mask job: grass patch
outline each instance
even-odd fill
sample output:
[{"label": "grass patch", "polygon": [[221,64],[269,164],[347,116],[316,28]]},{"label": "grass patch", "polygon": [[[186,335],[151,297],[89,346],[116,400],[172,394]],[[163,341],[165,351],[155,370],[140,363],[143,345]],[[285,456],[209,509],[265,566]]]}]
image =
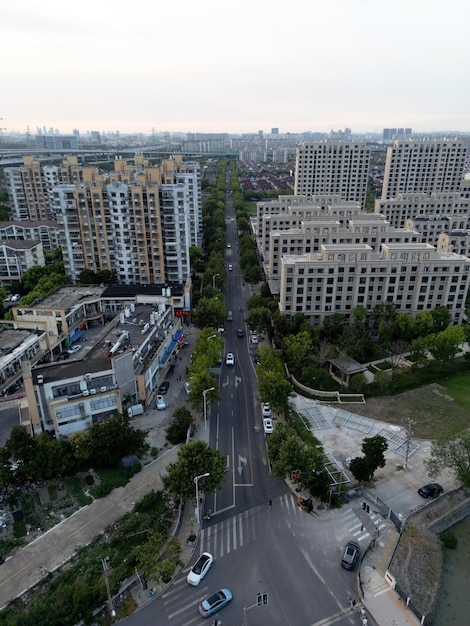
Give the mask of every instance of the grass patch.
[{"label": "grass patch", "polygon": [[115,489],[126,485],[134,474],[141,469],[140,463],[131,468],[115,467],[97,469],[96,471],[100,478],[100,484],[95,486],[90,489],[90,494],[95,498],[99,498],[104,497]]},{"label": "grass patch", "polygon": [[58,495],[57,492],[57,486],[53,484],[49,485],[48,485],[47,489],[48,489],[49,500],[52,502],[57,500]]},{"label": "grass patch", "polygon": [[392,365],[390,362],[386,361],[382,361],[382,362],[375,364],[372,367],[372,372],[375,368],[376,369],[384,371],[390,370],[392,369]]},{"label": "grass patch", "polygon": [[468,397],[468,389],[470,385],[470,373],[460,373],[447,379],[440,384],[431,384],[399,394],[392,396],[383,396],[368,398],[360,410],[361,415],[389,423],[406,426],[406,418],[410,417],[413,421],[413,437],[427,439],[434,439],[454,435],[470,427],[470,397]]}]

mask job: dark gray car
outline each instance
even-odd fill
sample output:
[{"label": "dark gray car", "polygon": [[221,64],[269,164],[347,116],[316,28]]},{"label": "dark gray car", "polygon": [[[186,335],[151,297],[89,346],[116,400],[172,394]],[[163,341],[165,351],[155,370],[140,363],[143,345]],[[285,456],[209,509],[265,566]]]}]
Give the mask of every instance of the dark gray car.
[{"label": "dark gray car", "polygon": [[354,569],[359,558],[360,548],[359,544],[353,541],[349,541],[346,545],[345,548],[341,563],[341,566],[345,569],[350,570]]}]

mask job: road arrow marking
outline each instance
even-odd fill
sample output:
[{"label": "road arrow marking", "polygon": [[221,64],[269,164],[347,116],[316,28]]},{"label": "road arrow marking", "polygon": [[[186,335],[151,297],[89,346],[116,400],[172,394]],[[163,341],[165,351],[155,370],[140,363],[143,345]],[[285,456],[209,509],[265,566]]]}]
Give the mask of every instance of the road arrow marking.
[{"label": "road arrow marking", "polygon": [[240,455],[238,455],[238,469],[237,467],[240,476],[247,462],[247,458]]},{"label": "road arrow marking", "polygon": [[240,377],[235,376],[235,387],[237,388],[240,383],[242,382],[242,378]]}]

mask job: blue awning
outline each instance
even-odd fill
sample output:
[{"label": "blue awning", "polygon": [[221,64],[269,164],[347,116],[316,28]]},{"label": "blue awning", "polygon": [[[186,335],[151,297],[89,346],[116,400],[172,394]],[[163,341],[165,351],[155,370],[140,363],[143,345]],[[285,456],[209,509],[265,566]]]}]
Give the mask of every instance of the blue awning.
[{"label": "blue awning", "polygon": [[69,337],[70,341],[76,341],[81,337],[83,336],[83,332],[77,328]]},{"label": "blue awning", "polygon": [[184,334],[182,329],[179,329],[175,334],[173,338],[176,342],[180,341],[182,339],[183,335]]}]

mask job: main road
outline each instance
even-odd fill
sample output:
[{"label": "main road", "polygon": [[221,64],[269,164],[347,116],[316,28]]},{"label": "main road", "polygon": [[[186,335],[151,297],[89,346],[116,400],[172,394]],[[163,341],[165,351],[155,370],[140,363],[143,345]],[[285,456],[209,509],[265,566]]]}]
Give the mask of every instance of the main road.
[{"label": "main road", "polygon": [[[227,194],[227,237],[226,264],[234,268],[227,272],[226,300],[227,309],[233,311],[233,320],[225,323],[225,353],[232,352],[235,357],[235,366],[226,366],[224,358],[220,379],[221,400],[209,411],[210,445],[226,455],[228,468],[225,485],[218,493],[205,495],[205,507],[214,510],[211,519],[203,521],[198,547],[194,559],[203,551],[211,551],[216,561],[199,587],[193,588],[186,583],[187,567],[162,595],[130,617],[126,623],[132,626],[142,626],[153,623],[181,626],[202,622],[197,610],[198,603],[219,588],[227,587],[233,592],[234,600],[218,617],[221,624],[320,626],[357,624],[358,616],[349,607],[348,598],[354,596],[354,575],[339,568],[340,547],[348,536],[349,519],[332,524],[330,519],[320,519],[299,509],[295,497],[282,480],[273,476],[270,469],[258,395],[255,366],[250,352],[249,333],[245,327],[245,302],[249,294],[249,287],[244,284],[239,264],[238,239],[231,195]],[[257,606],[258,594],[267,594],[267,605]],[[245,337],[237,337],[239,327],[245,330]]]}]

